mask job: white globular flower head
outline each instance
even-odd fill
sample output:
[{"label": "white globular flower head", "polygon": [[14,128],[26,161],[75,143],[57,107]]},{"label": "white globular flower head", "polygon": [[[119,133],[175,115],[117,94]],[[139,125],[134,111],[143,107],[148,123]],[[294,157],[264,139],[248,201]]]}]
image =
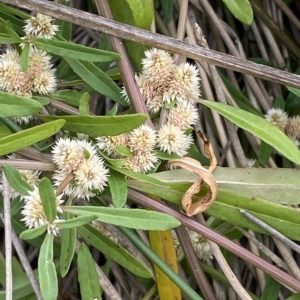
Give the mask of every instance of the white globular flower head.
[{"label": "white globular flower head", "polygon": [[183,63],[175,68],[173,80],[170,82],[168,91],[165,95],[165,101],[169,102],[176,99],[178,101],[190,100],[198,97],[200,94],[199,92],[200,80],[197,68],[195,66],[188,63]]},{"label": "white globular flower head", "polygon": [[52,157],[53,161],[58,167],[60,169],[67,173],[67,175],[71,172],[72,172],[78,169],[79,165],[82,163],[85,158],[84,148],[80,146],[79,145],[76,140],[70,140],[69,138],[63,139],[62,138],[58,140],[56,144],[52,150]]},{"label": "white globular flower head", "polygon": [[24,30],[27,35],[31,34],[37,37],[49,39],[52,39],[55,34],[55,32],[59,30],[58,26],[52,24],[53,19],[51,17],[38,13],[36,17],[32,17],[26,20],[25,19],[26,25],[24,26]]},{"label": "white globular flower head", "polygon": [[[206,238],[203,236],[187,228],[187,232],[190,239],[195,252],[198,258],[204,261],[206,261],[213,258],[213,254],[209,245]],[[176,234],[174,230],[172,230],[172,235],[174,243],[175,248],[178,256],[183,254],[183,252],[179,242]]]},{"label": "white globular flower head", "polygon": [[131,152],[138,153],[146,153],[150,152],[154,149],[156,142],[156,131],[147,125],[141,125],[141,126],[133,130],[129,133],[128,146]]},{"label": "white globular flower head", "polygon": [[186,155],[189,148],[192,142],[192,138],[191,135],[186,135],[183,130],[176,126],[171,124],[165,124],[158,130],[157,137],[157,142],[158,148],[162,151],[166,152],[169,154],[174,153],[182,157]]},{"label": "white globular flower head", "polygon": [[176,126],[183,130],[190,128],[192,125],[196,124],[196,123],[199,118],[198,111],[194,104],[188,101],[181,101],[183,102],[178,102],[174,107],[170,109],[168,117],[168,123]]},{"label": "white globular flower head", "polygon": [[154,169],[154,165],[158,160],[157,158],[153,153],[149,152],[145,152],[147,153],[138,154],[132,155],[134,156],[127,157],[124,159],[124,163],[123,168],[139,173],[145,173],[149,172],[153,167]]},{"label": "white globular flower head", "polygon": [[6,61],[12,61],[20,65],[21,63],[21,61],[19,53],[16,50],[12,49],[14,50],[7,49],[6,52],[0,55],[0,59]]},{"label": "white globular flower head", "polygon": [[47,69],[39,73],[33,75],[33,82],[32,91],[44,95],[55,92],[57,85],[57,80],[54,71],[56,70],[52,69]]},{"label": "white globular flower head", "polygon": [[[48,234],[58,235],[59,229],[54,222],[60,218],[56,215],[56,220],[51,223],[47,220],[37,186],[34,186],[33,191],[30,191],[28,196],[24,196],[25,204],[21,212],[23,216],[21,220],[25,222],[25,224],[29,229],[33,228],[37,228],[42,226],[47,225]],[[58,213],[62,213],[62,209],[61,209],[60,205],[63,201],[61,200],[61,196],[57,196],[56,200],[57,210]]]},{"label": "white globular flower head", "polygon": [[175,67],[173,59],[169,53],[163,50],[154,48],[149,50],[145,51],[145,57],[142,61],[143,67],[143,73],[145,77],[149,80],[155,85],[160,85],[162,80],[167,80],[168,77],[171,76],[173,71]]},{"label": "white globular flower head", "polygon": [[119,155],[115,148],[118,146],[127,146],[128,140],[128,134],[126,133],[124,133],[116,136],[103,136],[96,138],[97,142],[96,146],[97,145],[99,149],[105,151],[110,157],[115,158],[119,157]]},{"label": "white globular flower head", "polygon": [[265,116],[265,118],[268,122],[277,127],[283,132],[288,122],[288,117],[287,115],[282,109],[278,108],[273,108],[269,110],[268,111]]},{"label": "white globular flower head", "polygon": [[51,56],[46,53],[48,52],[34,48],[31,48],[30,50],[29,57],[30,61],[29,62],[29,69],[32,74],[38,74],[44,71],[51,69]]},{"label": "white globular flower head", "polygon": [[288,118],[287,124],[285,128],[285,132],[288,137],[294,142],[294,143],[298,148],[300,145],[300,117],[298,116],[294,117]]}]

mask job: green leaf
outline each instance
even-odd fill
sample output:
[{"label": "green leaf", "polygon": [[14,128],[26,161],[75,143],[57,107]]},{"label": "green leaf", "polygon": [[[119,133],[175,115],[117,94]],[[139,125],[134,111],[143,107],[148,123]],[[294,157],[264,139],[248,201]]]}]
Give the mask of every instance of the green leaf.
[{"label": "green leaf", "polygon": [[37,101],[37,102],[44,106],[50,104],[50,101],[48,97],[34,96],[31,98]]},{"label": "green leaf", "polygon": [[133,154],[128,147],[124,146],[116,146],[115,149],[118,154],[122,156],[130,157],[134,155]]},{"label": "green leaf", "polygon": [[10,165],[3,165],[3,170],[7,179],[9,183],[13,188],[15,190],[21,194],[22,195],[29,195],[28,191],[32,191],[33,189],[31,185],[25,180],[24,179],[18,169]]},{"label": "green leaf", "polygon": [[300,89],[294,88],[295,87],[286,86],[287,89],[292,93],[299,98],[300,98]]},{"label": "green leaf", "polygon": [[24,202],[19,200],[21,199],[18,197],[14,199],[11,202],[11,216],[13,216],[17,214],[24,205]]},{"label": "green leaf", "polygon": [[180,156],[174,153],[169,154],[165,152],[161,151],[159,151],[155,153],[155,156],[160,159],[165,160],[169,160],[181,158]]},{"label": "green leaf", "polygon": [[[70,228],[66,229],[63,229],[59,232],[61,232],[61,241],[60,262],[60,273],[61,277],[65,277],[65,276],[68,272],[75,253],[76,237],[76,228]],[[63,215],[63,219],[67,221],[71,221],[74,217],[74,214],[64,213]],[[67,202],[66,204],[70,206],[71,200],[72,202],[71,197]]]},{"label": "green leaf", "polygon": [[14,39],[12,38],[7,34],[2,34],[1,32],[0,37],[0,44],[12,44],[14,43]]},{"label": "green leaf", "polygon": [[165,21],[168,25],[169,24],[173,16],[173,0],[161,0],[161,3],[165,19]]},{"label": "green leaf", "polygon": [[21,56],[21,64],[23,72],[27,72],[27,71],[29,67],[29,60],[30,44],[28,43],[26,43],[24,48],[22,49]]},{"label": "green leaf", "polygon": [[51,234],[47,234],[41,247],[39,256],[38,261],[38,270],[40,287],[42,296],[44,300],[53,300],[57,299],[58,293],[58,284],[56,271],[55,266],[53,262],[53,248],[54,236]]},{"label": "green leaf", "polygon": [[121,88],[107,75],[101,70],[92,63],[84,61],[72,60],[68,58],[64,58],[68,63],[76,74],[81,77],[84,81],[96,91],[108,97],[121,105],[128,106],[128,104],[122,97],[121,92]]},{"label": "green leaf", "polygon": [[18,16],[19,17],[23,19],[26,19],[31,17],[30,14],[26,13],[25,12],[18,9],[14,8],[10,6],[5,5],[1,3],[0,6],[0,11],[4,11],[12,15]]},{"label": "green leaf", "polygon": [[38,187],[44,211],[45,214],[47,219],[50,223],[54,221],[56,217],[57,213],[57,209],[56,196],[54,189],[50,180],[46,177],[45,177],[41,179],[41,180]]},{"label": "green leaf", "polygon": [[246,24],[246,25],[250,25],[252,23],[253,19],[253,11],[251,5],[248,0],[222,0],[230,11],[234,16],[236,18],[240,21]]},{"label": "green leaf", "polygon": [[70,105],[77,107],[79,107],[79,101],[82,95],[79,91],[75,90],[65,89],[67,90],[59,90],[54,93],[50,94],[51,98],[57,99],[67,103]]},{"label": "green leaf", "polygon": [[240,108],[244,110],[259,116],[263,117],[263,115],[259,110],[254,107],[247,97],[244,96],[240,91],[240,90],[235,87],[225,76],[220,73],[221,78],[228,90],[231,95],[238,106]]},{"label": "green leaf", "polygon": [[0,117],[26,116],[34,114],[38,112],[42,109],[42,107],[38,102],[26,97],[14,95],[15,94],[8,93],[1,91],[0,92],[0,104],[1,108],[0,113]]},{"label": "green leaf", "polygon": [[295,293],[297,294],[294,294],[285,300],[300,300],[300,293]]},{"label": "green leaf", "polygon": [[81,243],[78,253],[78,258],[77,262],[78,266],[78,279],[80,286],[81,299],[101,299],[101,295],[99,281],[95,265],[95,262],[87,246],[83,243]]},{"label": "green leaf", "polygon": [[80,96],[79,105],[80,115],[89,115],[89,107],[90,97],[89,93],[83,93],[81,97]]},{"label": "green leaf", "polygon": [[180,225],[179,221],[173,217],[166,214],[161,213],[157,212],[138,209],[115,208],[105,207],[93,207],[75,206],[77,207],[69,206],[64,206],[63,210],[67,212],[72,213],[79,215],[93,215],[98,217],[97,220],[103,222],[113,224],[119,226],[124,226],[130,228],[146,230],[165,230],[170,229],[176,227]]},{"label": "green leaf", "polygon": [[258,157],[260,163],[262,164],[266,164],[271,156],[274,150],[271,146],[263,141],[262,140],[259,146],[259,149],[257,157]]},{"label": "green leaf", "polygon": [[8,21],[10,20],[6,21],[6,30],[9,36],[13,39],[14,43],[20,43],[24,42],[14,30],[12,25],[10,21]]},{"label": "green leaf", "polygon": [[[253,198],[260,198],[269,201],[273,203],[289,205],[296,205],[300,204],[300,200],[298,196],[300,189],[300,170],[279,168],[278,169],[258,168],[227,168],[217,167],[213,173],[219,188]],[[181,169],[172,170],[147,175],[167,184],[189,183],[190,184],[194,183],[198,176]],[[127,182],[131,187],[131,181],[129,180]],[[159,189],[159,187],[155,187],[155,189]],[[141,182],[136,183],[141,185]]]},{"label": "green leaf", "polygon": [[115,116],[116,115],[118,111],[118,106],[120,106],[116,103],[107,113],[106,116]]},{"label": "green leaf", "polygon": [[35,143],[45,139],[53,135],[58,132],[65,122],[64,120],[58,120],[56,121],[50,122],[46,124],[39,125],[10,135],[6,137],[0,138],[0,156],[8,154],[19,150],[27,147]]},{"label": "green leaf", "polygon": [[60,41],[52,39],[36,38],[33,43],[37,48],[45,51],[65,58],[84,61],[95,62],[101,62],[117,60],[121,58],[119,54],[114,52],[104,51],[96,48],[92,48],[77,44],[65,41]]},{"label": "green leaf", "polygon": [[267,278],[265,286],[262,294],[260,300],[273,300],[278,298],[278,296],[281,286],[281,284],[270,276],[267,276]]},{"label": "green leaf", "polygon": [[64,119],[66,122],[63,128],[70,131],[79,133],[83,133],[88,135],[92,137],[107,136],[112,136],[131,131],[132,129],[136,128],[145,122],[147,118],[146,115],[140,114],[135,114],[133,115],[107,116],[49,116],[37,115],[40,119],[46,122],[53,120],[59,120]]},{"label": "green leaf", "polygon": [[24,231],[20,234],[20,238],[24,240],[29,240],[34,239],[38,237],[44,233],[47,229],[47,225],[44,225],[39,227],[31,229],[28,229]]},{"label": "green leaf", "polygon": [[124,206],[127,200],[127,195],[128,191],[126,182],[125,177],[124,175],[111,169],[110,172],[109,180],[108,182],[110,190],[112,196],[112,200],[115,207],[120,208]]},{"label": "green leaf", "polygon": [[3,137],[5,137],[13,133],[12,132],[6,125],[1,125],[0,123],[0,139]]},{"label": "green leaf", "polygon": [[61,221],[57,221],[56,223],[57,227],[65,229],[69,229],[74,228],[85,225],[98,218],[96,217],[98,216],[90,215],[83,215],[75,218],[71,218],[67,220]]},{"label": "green leaf", "polygon": [[229,106],[224,104],[205,100],[201,100],[201,103],[206,106],[217,111],[217,112],[225,117],[235,124],[244,129],[250,132],[262,140],[269,144],[283,155],[295,163],[300,164],[300,153],[298,148],[294,144],[284,133],[274,126],[262,118],[245,111],[238,108]]},{"label": "green leaf", "polygon": [[[58,25],[59,30],[58,34],[63,38],[64,38],[64,40],[68,41],[71,39],[72,33],[72,23],[58,19],[55,19],[55,24]],[[67,0],[64,0],[59,3],[66,6],[70,6],[71,2]]]},{"label": "green leaf", "polygon": [[152,278],[152,272],[126,250],[99,231],[90,225],[86,225],[77,229],[79,235],[85,239],[88,243],[100,251],[108,258],[112,259],[119,264],[127,269],[134,274],[140,277],[145,278]]}]

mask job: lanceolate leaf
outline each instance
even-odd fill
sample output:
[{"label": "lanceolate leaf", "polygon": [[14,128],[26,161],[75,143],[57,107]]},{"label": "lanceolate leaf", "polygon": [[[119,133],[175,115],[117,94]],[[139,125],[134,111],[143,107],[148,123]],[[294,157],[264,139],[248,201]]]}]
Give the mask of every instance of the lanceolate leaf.
[{"label": "lanceolate leaf", "polygon": [[56,271],[55,266],[53,260],[53,246],[54,236],[47,234],[41,247],[39,255],[38,264],[39,281],[42,295],[44,300],[52,300],[57,299],[58,293],[58,284]]},{"label": "lanceolate leaf", "polygon": [[98,230],[93,227],[89,225],[77,228],[77,233],[87,241],[87,242],[100,251],[108,258],[112,259],[119,264],[127,269],[134,274],[140,277],[147,278],[152,278],[152,272],[126,250],[106,236]]},{"label": "lanceolate leaf", "polygon": [[46,177],[45,177],[40,180],[38,188],[42,203],[46,217],[49,222],[53,222],[55,220],[57,212],[56,196],[51,181]]},{"label": "lanceolate leaf", "polygon": [[37,48],[59,56],[74,59],[85,61],[96,62],[101,62],[117,60],[121,58],[119,54],[112,52],[100,50],[101,49],[87,47],[82,45],[64,41],[60,41],[52,39],[45,39],[39,38],[34,40],[34,44]]},{"label": "lanceolate leaf", "polygon": [[91,62],[81,61],[70,59],[65,57],[65,59],[71,67],[75,73],[79,76],[90,86],[96,91],[108,97],[116,102],[125,106],[128,106],[128,103],[122,98],[121,91],[120,87],[107,75],[100,69]]},{"label": "lanceolate leaf", "polygon": [[15,133],[0,139],[0,156],[5,155],[30,146],[35,143],[45,139],[53,135],[59,131],[65,122],[65,121],[60,119],[46,124],[41,125]]},{"label": "lanceolate leaf", "polygon": [[26,230],[21,233],[20,238],[24,240],[29,240],[34,239],[43,234],[47,229],[47,225],[42,225],[44,226],[36,227],[38,228],[28,229]]},{"label": "lanceolate leaf", "polygon": [[110,191],[112,196],[112,200],[115,207],[120,208],[124,206],[127,200],[127,193],[128,191],[125,176],[122,174],[113,170],[110,170],[109,183]]},{"label": "lanceolate leaf", "polygon": [[99,281],[95,265],[95,262],[87,246],[82,243],[79,249],[77,262],[78,266],[78,279],[80,286],[81,299],[101,299],[101,295]]},{"label": "lanceolate leaf", "polygon": [[58,120],[65,121],[63,128],[69,130],[73,132],[82,133],[86,134],[92,137],[107,136],[113,136],[118,135],[122,133],[127,132],[139,126],[145,122],[147,118],[146,115],[140,114],[136,114],[132,115],[108,116],[78,116],[48,116],[38,115],[39,118],[46,122],[54,120]]},{"label": "lanceolate leaf", "polygon": [[252,23],[253,19],[253,11],[251,7],[251,5],[248,0],[223,0],[223,1],[232,14],[239,20],[244,23],[248,25],[250,25]]},{"label": "lanceolate leaf", "polygon": [[34,114],[40,111],[42,108],[41,104],[36,101],[26,97],[14,95],[15,94],[8,93],[1,91],[0,92],[0,117],[26,116]]},{"label": "lanceolate leaf", "polygon": [[[258,168],[227,168],[217,167],[213,173],[219,188],[237,193],[238,194],[254,198],[260,198],[277,204],[296,205],[300,204],[300,200],[298,196],[300,189],[300,171],[293,169],[286,169],[282,168],[278,169]],[[197,176],[184,170],[177,169],[148,175],[150,177],[152,177],[166,183],[175,183],[186,182],[193,183],[197,178]]]},{"label": "lanceolate leaf", "polygon": [[11,186],[22,195],[26,195],[30,194],[27,192],[30,191],[33,189],[31,185],[26,181],[23,178],[18,169],[10,165],[4,165],[3,168],[3,170],[8,181]]},{"label": "lanceolate leaf", "polygon": [[206,106],[217,111],[217,112],[225,117],[238,126],[250,132],[262,140],[269,144],[277,150],[283,155],[295,163],[300,164],[300,153],[298,148],[294,144],[284,133],[274,126],[262,118],[245,111],[241,109],[220,103],[205,100],[201,100],[201,103]]},{"label": "lanceolate leaf", "polygon": [[147,230],[161,230],[170,229],[176,227],[180,225],[179,221],[173,217],[166,214],[138,209],[115,208],[105,207],[99,207],[77,206],[76,207],[70,206],[64,206],[63,210],[67,212],[72,213],[79,215],[94,215],[98,217],[97,220],[103,222],[113,224],[119,226],[124,226],[130,228],[140,229]]}]

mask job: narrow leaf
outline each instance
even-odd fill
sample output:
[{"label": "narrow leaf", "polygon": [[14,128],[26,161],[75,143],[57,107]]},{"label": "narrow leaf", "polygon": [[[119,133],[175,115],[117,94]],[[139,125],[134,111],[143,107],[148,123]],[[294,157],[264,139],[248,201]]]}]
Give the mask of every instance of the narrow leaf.
[{"label": "narrow leaf", "polygon": [[[76,239],[76,228],[70,228],[66,229],[63,229],[59,232],[61,232],[61,241],[60,262],[60,275],[63,277],[68,273],[70,266],[74,256],[75,251]],[[74,214],[64,213],[63,215],[63,219],[67,221],[71,221],[74,217]],[[71,201],[70,198],[67,202],[68,206],[69,205]]]},{"label": "narrow leaf", "polygon": [[250,132],[262,140],[269,144],[277,150],[283,155],[295,163],[300,164],[300,154],[299,150],[289,138],[280,130],[262,118],[245,111],[238,108],[229,106],[224,104],[205,100],[201,100],[202,104],[215,110],[235,124],[244,129]]},{"label": "narrow leaf", "polygon": [[64,124],[66,122],[63,120],[58,120],[51,122],[18,132],[2,138],[0,140],[0,156],[8,154],[30,146],[35,143],[45,139],[57,133]]},{"label": "narrow leaf", "polygon": [[79,100],[79,105],[80,115],[89,115],[89,107],[90,97],[89,93],[83,93]]},{"label": "narrow leaf", "polygon": [[38,261],[38,266],[39,280],[41,292],[44,300],[53,300],[57,299],[58,295],[58,284],[56,271],[55,266],[53,262],[53,246],[54,236],[47,234],[41,247],[39,256]]},{"label": "narrow leaf", "polygon": [[54,221],[56,217],[57,213],[57,209],[56,196],[54,189],[50,180],[46,177],[45,177],[41,179],[41,180],[38,187],[44,211],[47,219],[50,223]]},{"label": "narrow leaf", "polygon": [[281,284],[273,278],[269,276],[267,276],[267,278],[265,286],[262,294],[260,300],[270,300],[277,299],[281,286]]},{"label": "narrow leaf", "polygon": [[82,243],[79,248],[78,257],[77,264],[78,262],[78,279],[80,286],[81,299],[101,299],[101,295],[99,281],[95,265],[95,262],[87,246]]},{"label": "narrow leaf", "polygon": [[28,229],[26,230],[21,233],[20,238],[24,240],[29,240],[34,239],[43,234],[47,229],[47,225],[42,225],[44,226],[36,227],[38,228]]},{"label": "narrow leaf", "polygon": [[110,258],[136,275],[143,278],[152,278],[152,272],[145,266],[127,251],[118,244],[90,225],[86,225],[77,229],[79,235],[84,238],[87,242],[100,251],[108,258]]},{"label": "narrow leaf", "polygon": [[22,49],[21,58],[21,64],[23,72],[27,72],[27,71],[29,67],[29,60],[30,44],[28,43],[26,43],[24,48]]},{"label": "narrow leaf", "polygon": [[170,229],[176,227],[180,225],[179,221],[173,217],[162,213],[137,209],[116,208],[104,207],[95,207],[75,206],[77,207],[69,206],[64,206],[63,210],[67,212],[72,213],[79,215],[93,215],[97,216],[99,221],[112,224],[119,226],[123,226],[131,228],[146,230],[163,230]]},{"label": "narrow leaf", "polygon": [[34,114],[40,111],[42,108],[41,104],[36,101],[26,97],[14,95],[15,94],[8,93],[1,91],[0,92],[0,104],[1,108],[0,113],[0,117],[26,116]]},{"label": "narrow leaf", "polygon": [[144,123],[146,120],[146,115],[140,114],[135,114],[133,115],[107,116],[50,116],[36,115],[41,119],[46,122],[54,120],[65,120],[64,129],[69,130],[73,132],[82,133],[86,134],[92,137],[107,136],[111,136],[118,135],[125,132],[128,132]]},{"label": "narrow leaf", "polygon": [[56,222],[57,227],[65,229],[69,229],[74,228],[85,225],[91,222],[96,219],[97,219],[97,216],[95,216],[83,215],[75,218],[71,218],[67,220],[61,221]]},{"label": "narrow leaf", "polygon": [[262,140],[259,147],[258,156],[259,162],[262,164],[266,164],[271,156],[274,150],[271,146],[263,141]]},{"label": "narrow leaf", "polygon": [[126,182],[125,177],[124,175],[120,173],[113,170],[110,170],[110,172],[109,181],[108,181],[113,203],[115,207],[120,208],[124,206],[127,200],[127,195],[128,191]]},{"label": "narrow leaf", "polygon": [[[178,273],[177,257],[171,233],[171,231],[149,231],[149,235],[151,248],[156,254],[172,268],[174,272]],[[156,282],[159,296],[161,300],[174,299],[181,300],[181,292],[179,288],[161,269],[154,265],[154,267],[156,278]]]},{"label": "narrow leaf", "polygon": [[249,25],[252,23],[253,19],[253,11],[251,6],[248,0],[222,0],[230,11],[234,16],[236,18],[247,25]]},{"label": "narrow leaf", "polygon": [[13,188],[15,190],[21,194],[22,195],[29,195],[28,191],[32,191],[33,189],[31,185],[26,181],[24,179],[18,169],[10,165],[3,165],[3,170],[7,179],[9,183]]},{"label": "narrow leaf", "polygon": [[96,91],[106,96],[120,104],[128,107],[128,103],[122,98],[121,91],[120,87],[107,75],[102,71],[93,64],[94,63],[68,59],[70,58],[65,58],[65,59],[71,67],[75,73],[79,76],[89,85]]},{"label": "narrow leaf", "polygon": [[62,57],[77,60],[93,62],[102,62],[118,60],[121,58],[119,54],[114,52],[99,50],[101,49],[87,47],[83,45],[78,44],[65,41],[61,41],[50,39],[36,38],[33,43],[37,48]]}]

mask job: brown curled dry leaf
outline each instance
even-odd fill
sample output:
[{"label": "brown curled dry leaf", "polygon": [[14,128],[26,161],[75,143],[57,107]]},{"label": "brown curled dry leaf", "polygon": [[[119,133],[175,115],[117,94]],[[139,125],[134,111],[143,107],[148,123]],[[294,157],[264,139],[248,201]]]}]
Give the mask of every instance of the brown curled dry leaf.
[{"label": "brown curled dry leaf", "polygon": [[207,156],[209,157],[210,161],[210,165],[208,169],[209,172],[211,172],[216,168],[217,164],[217,160],[216,158],[211,144],[204,134],[199,130],[198,129],[197,133],[200,138],[201,138],[204,143],[204,150]]},{"label": "brown curled dry leaf", "polygon": [[[215,179],[211,172],[203,167],[200,162],[194,159],[187,157],[172,160],[168,163],[182,168],[190,172],[197,174],[199,177],[189,189],[184,193],[182,200],[182,206],[188,216],[192,216],[199,213],[204,211],[210,207],[215,199],[217,194],[217,184]],[[196,202],[192,202],[192,196],[200,192],[203,183],[206,183],[208,186],[208,190],[207,194],[200,198]]]}]

